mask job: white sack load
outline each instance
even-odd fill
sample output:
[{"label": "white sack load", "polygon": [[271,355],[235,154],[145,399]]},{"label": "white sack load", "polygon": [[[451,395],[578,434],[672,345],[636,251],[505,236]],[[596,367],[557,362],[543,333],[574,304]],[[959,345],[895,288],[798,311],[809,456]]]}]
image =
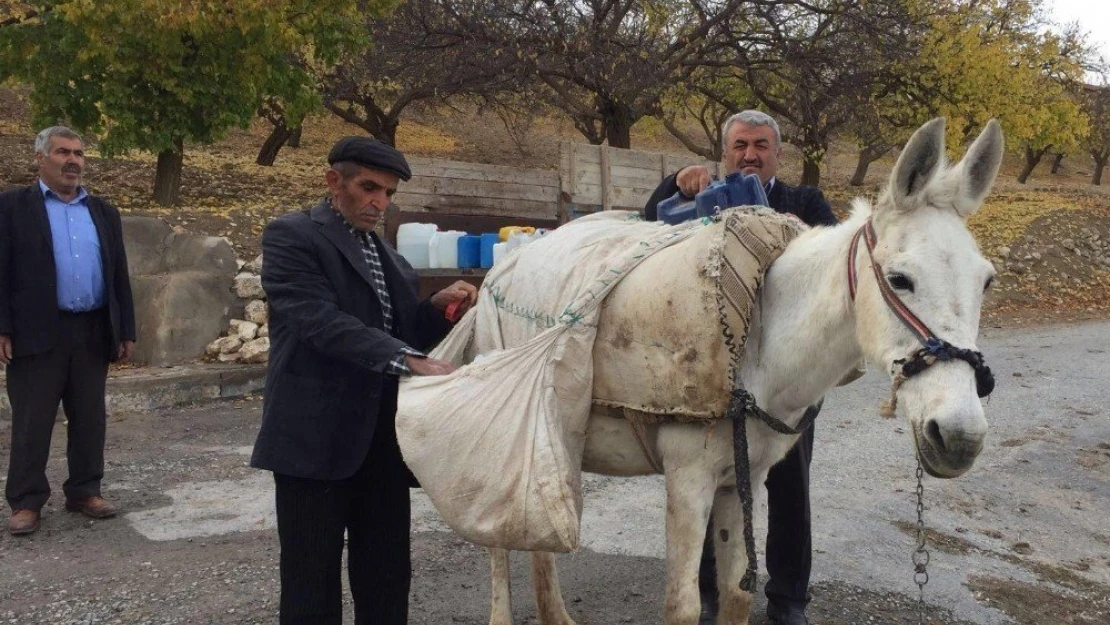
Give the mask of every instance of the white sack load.
[{"label": "white sack load", "polygon": [[[727,405],[729,357],[720,322],[728,317],[730,326],[747,328],[756,286],[766,267],[803,226],[771,210],[732,209],[716,221],[706,219],[674,226],[642,221],[636,213],[610,211],[579,219],[507,255],[485,278],[479,302],[431,355],[461,366],[448,376],[407,378],[401,382],[396,431],[405,460],[448,525],[472,543],[515,550],[572,551],[578,547],[581,506],[581,461],[587,422],[593,408],[695,419],[719,419]],[[754,281],[737,282],[732,266],[754,266]],[[659,301],[658,293],[688,293],[678,301]]]}]

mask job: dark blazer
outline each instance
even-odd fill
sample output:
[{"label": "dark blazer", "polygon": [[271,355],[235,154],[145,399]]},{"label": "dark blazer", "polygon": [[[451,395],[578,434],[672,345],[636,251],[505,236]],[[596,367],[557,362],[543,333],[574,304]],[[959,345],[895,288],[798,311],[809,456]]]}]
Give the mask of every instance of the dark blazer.
[{"label": "dark blazer", "polygon": [[[56,344],[60,314],[57,301],[56,272],[52,236],[43,194],[37,182],[30,186],[10,190],[0,195],[0,334],[11,335],[15,357],[45,353]],[[100,239],[101,259],[105,284],[105,297],[110,320],[108,342],[112,360],[117,357],[119,344],[124,340],[136,340],[135,316],[120,215],[116,209],[101,198],[88,195],[88,208]]]},{"label": "dark blazer", "polygon": [[379,418],[392,421],[397,383],[384,373],[387,364],[404,344],[423,351],[442,338],[451,326],[429,301],[417,302],[417,274],[405,260],[375,235],[391,299],[396,338],[384,331],[380,303],[373,289],[362,249],[341,218],[323,201],[314,208],[285,215],[269,224],[263,234],[262,281],[268,300],[271,347],[265,391],[262,423],[250,465],[294,477],[322,480],[338,480],[353,476],[366,458]]},{"label": "dark blazer", "polygon": [[[768,196],[769,206],[781,213],[791,213],[798,217],[805,223],[811,226],[820,225],[836,225],[838,222],[822,192],[817,187],[807,186],[791,186],[777,179]],[[652,221],[658,220],[657,207],[659,202],[672,196],[679,191],[676,179],[677,172],[663,179],[645,205],[645,219]]]}]

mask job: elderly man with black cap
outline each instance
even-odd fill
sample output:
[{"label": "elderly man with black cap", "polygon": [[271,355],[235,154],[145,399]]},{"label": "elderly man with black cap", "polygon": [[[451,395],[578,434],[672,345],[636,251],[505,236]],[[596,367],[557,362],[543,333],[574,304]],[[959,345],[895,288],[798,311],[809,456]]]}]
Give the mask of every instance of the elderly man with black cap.
[{"label": "elderly man with black cap", "polygon": [[274,472],[281,575],[280,624],[342,624],[341,563],[346,533],[349,577],[357,624],[405,625],[411,573],[409,473],[403,462],[394,429],[399,376],[448,374],[455,367],[422,354],[451,329],[443,311],[456,300],[464,310],[475,302],[475,287],[461,281],[421,302],[417,301],[417,275],[407,262],[373,232],[401,181],[412,176],[402,153],[368,137],[342,138],[329,153],[326,179],[329,195],[314,207],[282,216],[268,225],[263,235],[262,280],[269,304],[271,352],[266,383],[262,423],[250,465]]}]

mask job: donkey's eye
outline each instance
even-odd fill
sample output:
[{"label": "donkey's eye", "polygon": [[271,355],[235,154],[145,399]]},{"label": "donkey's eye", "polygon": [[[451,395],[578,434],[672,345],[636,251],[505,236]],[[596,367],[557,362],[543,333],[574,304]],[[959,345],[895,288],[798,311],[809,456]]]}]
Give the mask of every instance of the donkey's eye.
[{"label": "donkey's eye", "polygon": [[897,273],[892,273],[887,276],[888,282],[893,289],[898,290],[902,290],[912,292],[914,291],[914,285],[912,280],[903,274]]}]

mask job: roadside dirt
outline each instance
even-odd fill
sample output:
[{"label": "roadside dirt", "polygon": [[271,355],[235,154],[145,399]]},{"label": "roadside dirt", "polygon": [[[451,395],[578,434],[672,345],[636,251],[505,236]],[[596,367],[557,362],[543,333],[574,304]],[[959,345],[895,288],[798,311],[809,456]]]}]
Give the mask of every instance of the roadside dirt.
[{"label": "roadside dirt", "polygon": [[[145,414],[113,415],[109,425],[106,494],[129,515],[97,522],[61,510],[58,492],[44,510],[43,529],[26,539],[0,535],[0,623],[15,625],[165,625],[191,623],[238,625],[276,622],[278,591],[278,540],[269,518],[269,475],[246,467],[246,456],[257,430],[261,402],[254,398]],[[559,557],[561,578],[569,611],[584,625],[660,622],[665,562],[656,558],[610,555],[587,550]],[[410,621],[413,625],[488,624],[489,581],[487,552],[445,531],[417,531],[413,543],[414,580]],[[822,625],[857,625],[869,623],[916,623],[916,598],[846,585],[822,583],[814,586],[811,617]],[[224,517],[242,516],[238,531],[205,536],[195,535],[169,540],[152,540],[143,533],[154,532],[142,515],[181,503],[188,492],[199,493],[189,506],[211,504],[213,497],[238,495],[244,483],[252,484],[253,496],[240,500]],[[528,560],[521,554],[513,555],[514,603],[517,624],[536,625]],[[55,432],[48,474],[57,491],[64,478],[65,431],[61,426]],[[943,608],[930,604],[931,624],[974,625],[951,617]],[[8,456],[7,422],[0,422],[0,459]],[[760,595],[752,624],[762,625],[764,606]],[[180,511],[163,520],[163,527],[189,520],[171,518]],[[346,607],[348,623],[353,618],[349,601]]]},{"label": "roadside dirt", "polygon": [[[276,622],[278,557],[270,476],[246,466],[260,418],[260,401],[253,397],[153,412],[112,414],[108,427],[106,495],[127,511],[120,518],[97,522],[61,510],[57,491],[47,508],[41,531],[20,540],[0,533],[0,624],[21,625],[232,625]],[[933,625],[1102,625],[1110,621],[1110,428],[1106,419],[1107,323],[1102,322],[987,331],[983,346],[1000,382],[987,407],[990,429],[987,446],[972,471],[956,480],[927,480],[926,491],[930,581],[925,588],[926,623]],[[910,554],[913,548],[912,463],[904,421],[879,419],[874,410],[890,382],[873,371],[851,386],[831,391],[817,425],[813,475],[815,581],[810,616],[817,625],[919,624]],[[662,478],[587,477],[582,551],[558,557],[567,608],[580,625],[653,624],[661,621],[665,569]],[[414,496],[414,581],[410,622],[417,625],[488,624],[489,583],[487,554],[448,531],[419,491]],[[515,624],[536,625],[527,558],[515,553],[512,562]],[[65,476],[65,429],[58,425],[47,472],[56,492]],[[9,451],[8,422],[0,421],[0,476]],[[763,597],[758,595],[752,624],[765,625]],[[761,516],[757,514],[757,544],[762,544]]]}]

